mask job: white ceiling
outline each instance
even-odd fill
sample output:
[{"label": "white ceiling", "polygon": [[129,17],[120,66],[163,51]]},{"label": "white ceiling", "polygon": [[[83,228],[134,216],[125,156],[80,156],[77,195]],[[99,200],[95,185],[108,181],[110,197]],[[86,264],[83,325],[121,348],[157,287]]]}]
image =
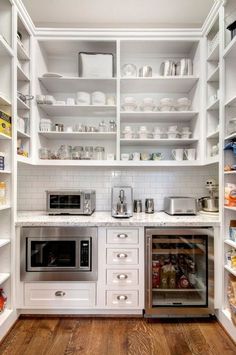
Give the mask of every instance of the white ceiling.
[{"label": "white ceiling", "polygon": [[201,27],[215,0],[22,0],[32,19],[36,26],[51,27],[89,27],[93,28],[97,27],[101,28],[143,28],[178,27]]}]

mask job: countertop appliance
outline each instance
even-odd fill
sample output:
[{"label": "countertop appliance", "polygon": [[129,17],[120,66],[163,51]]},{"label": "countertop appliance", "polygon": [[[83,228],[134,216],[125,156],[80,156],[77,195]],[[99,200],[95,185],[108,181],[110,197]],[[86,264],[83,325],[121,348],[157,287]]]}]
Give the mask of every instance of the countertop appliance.
[{"label": "countertop appliance", "polygon": [[147,198],[145,201],[145,213],[151,214],[154,213],[154,199],[150,198]]},{"label": "countertop appliance", "polygon": [[134,200],[134,212],[137,213],[141,213],[142,211],[142,200],[138,199],[140,200]]},{"label": "countertop appliance", "polygon": [[182,197],[174,196],[172,197],[165,197],[164,202],[164,212],[165,212],[170,215],[196,215],[197,213],[197,200],[191,197]]},{"label": "countertop appliance", "polygon": [[111,205],[112,213],[112,217],[119,218],[128,218],[133,216],[133,191],[132,187],[128,186],[118,186],[112,188],[112,195],[111,199],[112,207]]},{"label": "countertop appliance", "polygon": [[47,198],[47,212],[50,214],[58,214],[91,215],[95,211],[96,199],[96,192],[93,190],[46,190]]},{"label": "countertop appliance", "polygon": [[214,233],[212,228],[177,227],[169,228],[159,227],[161,228],[145,228],[145,317],[192,317],[201,316],[205,317],[214,314]]},{"label": "countertop appliance", "polygon": [[20,275],[21,281],[97,281],[97,264],[98,260],[97,241],[97,228],[93,227],[89,228],[85,227],[24,227],[21,229],[20,250],[21,256]]},{"label": "countertop appliance", "polygon": [[206,196],[199,199],[199,207],[202,213],[203,212],[210,213],[214,214],[219,212],[219,199],[217,195],[218,193],[218,186],[215,180],[213,179],[208,179],[206,182],[206,188],[209,192],[209,196]]}]

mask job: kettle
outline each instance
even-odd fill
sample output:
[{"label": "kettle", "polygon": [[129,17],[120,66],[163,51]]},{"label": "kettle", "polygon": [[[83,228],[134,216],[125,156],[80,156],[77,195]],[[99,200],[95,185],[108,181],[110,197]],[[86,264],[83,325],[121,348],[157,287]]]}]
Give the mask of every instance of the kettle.
[{"label": "kettle", "polygon": [[151,214],[154,213],[154,199],[150,198],[149,198],[145,200],[145,213]]}]

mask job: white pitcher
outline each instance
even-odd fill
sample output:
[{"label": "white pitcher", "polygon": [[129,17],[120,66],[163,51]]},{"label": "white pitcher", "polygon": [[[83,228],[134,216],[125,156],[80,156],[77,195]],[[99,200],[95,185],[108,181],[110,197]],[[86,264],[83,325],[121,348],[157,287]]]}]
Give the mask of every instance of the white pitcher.
[{"label": "white pitcher", "polygon": [[182,161],[184,156],[184,149],[173,149],[172,151],[172,155],[174,159],[174,160],[178,161]]},{"label": "white pitcher", "polygon": [[184,154],[187,160],[192,161],[196,159],[196,149],[192,148],[190,149],[186,149],[184,150]]}]

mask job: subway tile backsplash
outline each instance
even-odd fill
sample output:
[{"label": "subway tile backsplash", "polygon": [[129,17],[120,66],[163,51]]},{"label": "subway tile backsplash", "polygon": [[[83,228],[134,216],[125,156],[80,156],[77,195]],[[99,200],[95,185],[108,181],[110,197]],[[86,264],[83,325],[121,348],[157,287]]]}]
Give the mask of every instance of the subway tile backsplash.
[{"label": "subway tile backsplash", "polygon": [[46,196],[45,191],[49,189],[96,189],[96,211],[105,211],[110,210],[111,200],[111,186],[128,185],[133,186],[134,192],[134,199],[142,199],[144,204],[145,198],[154,198],[156,211],[163,209],[163,200],[165,196],[177,195],[192,196],[198,198],[207,194],[205,187],[205,181],[209,178],[213,178],[217,179],[217,170],[215,166],[199,167],[174,167],[145,168],[122,168],[118,169],[93,167],[89,168],[75,167],[44,167],[20,165],[18,172],[18,210],[45,210],[46,206]]}]

